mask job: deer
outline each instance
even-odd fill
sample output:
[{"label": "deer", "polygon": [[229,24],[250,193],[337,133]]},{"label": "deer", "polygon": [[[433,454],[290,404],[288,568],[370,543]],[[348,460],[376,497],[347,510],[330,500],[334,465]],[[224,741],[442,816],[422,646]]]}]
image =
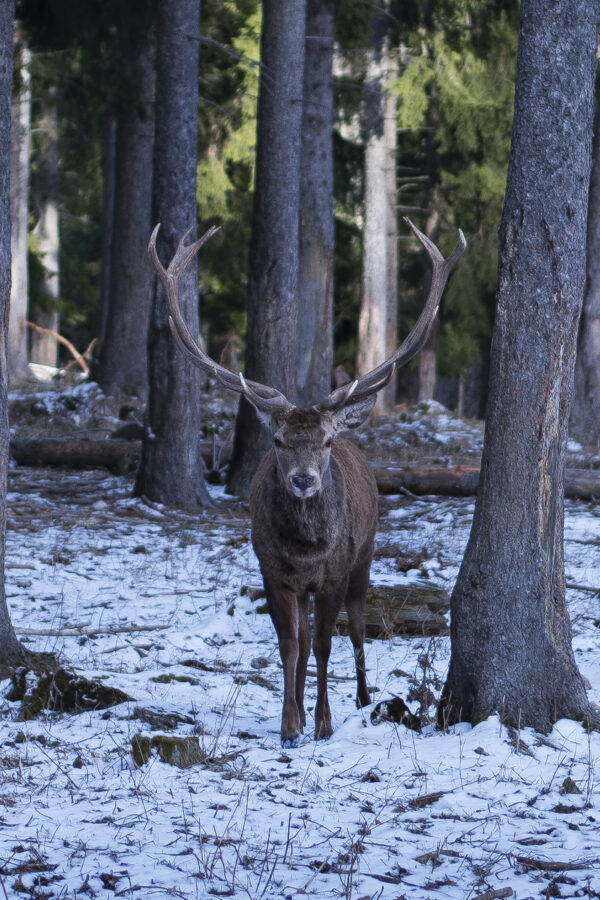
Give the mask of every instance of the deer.
[{"label": "deer", "polygon": [[171,331],[179,350],[194,364],[226,388],[244,396],[271,433],[272,444],[255,473],[250,490],[251,541],[260,566],[270,616],[276,633],[283,671],[283,705],[281,721],[281,741],[284,747],[297,747],[306,724],[304,693],[310,648],[309,601],[314,598],[313,648],[317,671],[317,693],[314,734],[316,741],[333,735],[328,697],[327,671],[336,619],[343,605],[347,611],[348,629],[354,652],[357,691],[356,704],[360,708],[370,704],[364,652],[364,614],[377,521],[378,493],[375,477],[364,454],[340,433],[356,428],[369,418],[378,393],[394,376],[395,372],[422,349],[434,320],[450,272],[467,247],[460,228],[458,243],[448,258],[406,217],[405,221],[427,253],[433,269],[429,293],[415,327],[392,355],[371,371],[338,388],[309,408],[298,408],[278,390],[235,374],[210,358],[192,336],[179,308],[178,293],[179,278],[200,248],[219,229],[212,227],[198,240],[187,245],[190,231],[184,234],[167,269],[161,265],[155,245],[160,224],[154,230],[149,243],[149,255],[163,287],[168,308]]}]

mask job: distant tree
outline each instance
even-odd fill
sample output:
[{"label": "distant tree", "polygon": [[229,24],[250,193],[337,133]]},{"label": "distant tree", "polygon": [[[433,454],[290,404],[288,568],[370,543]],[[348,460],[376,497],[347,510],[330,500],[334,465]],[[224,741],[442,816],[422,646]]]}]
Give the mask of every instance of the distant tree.
[{"label": "distant tree", "polygon": [[42,283],[36,302],[30,304],[30,319],[45,331],[32,331],[30,339],[30,356],[32,362],[56,368],[58,361],[58,342],[54,334],[58,333],[59,321],[58,309],[60,285],[60,260],[59,163],[58,134],[58,102],[56,85],[51,85],[42,100],[42,110],[35,127],[41,139],[38,148],[36,174],[32,181],[32,207],[36,220],[33,232],[42,272]]},{"label": "distant tree", "polygon": [[586,219],[590,175],[593,98],[600,5],[597,0],[522,0],[513,131],[506,196],[500,234],[498,294],[491,358],[490,388],[480,484],[471,535],[451,600],[451,661],[439,711],[442,721],[478,721],[497,711],[505,723],[548,731],[560,717],[592,719],[593,715],[571,646],[571,628],[566,606],[563,546],[564,466],[568,416],[572,395],[578,319],[581,309],[585,271]]},{"label": "distant tree", "polygon": [[[165,265],[171,260],[181,236],[190,228],[195,236],[197,220],[196,193],[198,82],[200,24],[200,0],[160,0],[158,7],[155,122],[153,220],[161,223],[159,251]],[[204,480],[200,446],[201,420],[201,373],[182,356],[172,339],[162,287],[155,279],[148,338],[149,382],[148,430],[143,442],[142,457],[136,485],[136,493],[162,503],[196,509],[210,502]],[[180,306],[192,335],[199,335],[197,266],[191,265],[181,281]]]},{"label": "distant tree", "polygon": [[28,226],[31,117],[31,75],[30,68],[31,54],[26,42],[22,38],[17,43],[19,65],[14,77],[15,85],[12,104],[10,174],[12,278],[8,339],[8,365],[11,382],[20,380],[28,376],[28,347],[27,322],[29,289],[28,282]]},{"label": "distant tree", "polygon": [[145,401],[148,391],[148,369],[147,336],[150,302],[150,269],[147,262],[148,236],[151,230],[153,127],[153,32],[151,19],[145,21],[143,28],[137,19],[130,22],[128,32],[120,31],[118,53],[115,53],[120,87],[114,119],[114,153],[111,157],[111,142],[107,137],[107,161],[113,159],[114,171],[106,164],[105,218],[107,233],[111,238],[103,253],[103,301],[106,305],[103,314],[102,342],[97,349],[94,376],[107,394],[123,393],[137,396]]},{"label": "distant tree", "polygon": [[7,479],[9,455],[9,436],[7,390],[8,377],[6,340],[10,299],[11,265],[10,190],[9,184],[10,156],[11,105],[13,76],[13,40],[14,0],[5,0],[0,6],[0,661],[9,665],[23,660],[26,652],[18,640],[11,622],[6,599],[4,578],[7,505]]},{"label": "distant tree", "polygon": [[[381,0],[373,20],[372,46],[369,50],[364,97],[365,167],[364,175],[363,286],[358,339],[358,373],[362,374],[373,369],[395,350],[397,331],[397,275],[396,146],[396,99],[390,88],[397,75],[397,62],[392,42],[390,0]],[[395,378],[378,395],[375,410],[381,412],[391,409],[395,401]]]},{"label": "distant tree", "polygon": [[[249,378],[282,391],[291,401],[295,402],[296,360],[296,339],[299,250],[300,166],[306,11],[305,0],[264,0],[263,19],[255,190],[248,277],[248,314],[245,371]],[[269,444],[269,437],[249,404],[242,399],[237,418],[233,457],[227,489],[238,495],[247,495],[252,477]]]},{"label": "distant tree", "polygon": [[582,313],[579,332],[575,377],[575,390],[570,425],[571,434],[585,446],[599,450],[600,446],[600,115],[597,107],[588,214],[586,280]]},{"label": "distant tree", "polygon": [[333,364],[333,290],[334,236],[333,133],[334,101],[332,68],[334,39],[334,12],[332,0],[307,0],[306,47],[302,133],[300,204],[300,240],[297,341],[297,400],[300,405],[309,406],[328,394],[331,388],[331,375]]}]

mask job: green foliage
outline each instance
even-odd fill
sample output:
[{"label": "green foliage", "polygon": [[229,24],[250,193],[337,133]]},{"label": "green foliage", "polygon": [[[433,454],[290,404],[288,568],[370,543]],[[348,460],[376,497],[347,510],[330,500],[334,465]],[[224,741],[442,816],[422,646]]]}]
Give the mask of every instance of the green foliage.
[{"label": "green foliage", "polygon": [[211,244],[210,250],[200,260],[200,275],[203,292],[201,315],[204,326],[208,326],[212,351],[218,353],[234,333],[245,331],[247,252],[250,238],[259,70],[261,10],[256,0],[212,0],[204,5],[204,32],[211,41],[220,42],[221,47],[208,44],[201,54],[201,95],[211,100],[203,104],[200,111],[200,160],[198,168],[198,198],[199,218],[203,228],[215,222],[221,226],[221,231]]},{"label": "green foliage", "polygon": [[[438,348],[439,374],[457,377],[462,370],[479,362],[487,351],[491,334],[496,278],[497,252],[497,230],[501,219],[509,151],[512,116],[517,37],[516,9],[497,12],[490,3],[457,3],[441,11],[419,55],[411,55],[394,89],[400,98],[399,109],[400,139],[400,157],[420,161],[414,145],[420,128],[422,153],[419,169],[426,180],[415,179],[406,204],[437,210],[440,235],[452,235],[460,225],[467,237],[470,247],[452,276],[441,309],[441,324]],[[471,7],[478,6],[478,28],[474,29]],[[426,131],[433,126],[433,146],[427,146]],[[413,322],[417,309],[403,325],[406,329]]]}]

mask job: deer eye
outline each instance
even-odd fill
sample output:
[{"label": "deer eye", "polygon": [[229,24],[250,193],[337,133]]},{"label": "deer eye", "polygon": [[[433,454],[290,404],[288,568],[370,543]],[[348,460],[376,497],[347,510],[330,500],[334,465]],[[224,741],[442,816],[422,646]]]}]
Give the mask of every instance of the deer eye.
[{"label": "deer eye", "polygon": [[332,439],[331,437],[326,440],[324,445],[326,448],[330,448],[331,447],[333,438]]},{"label": "deer eye", "polygon": [[274,437],[273,442],[275,447],[279,448],[283,447],[283,443],[282,440],[278,437]]}]

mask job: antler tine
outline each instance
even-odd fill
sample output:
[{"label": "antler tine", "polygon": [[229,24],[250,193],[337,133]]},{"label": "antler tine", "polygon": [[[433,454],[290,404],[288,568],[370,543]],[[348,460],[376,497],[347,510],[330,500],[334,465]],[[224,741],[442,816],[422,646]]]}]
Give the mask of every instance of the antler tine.
[{"label": "antler tine", "polygon": [[[425,304],[415,326],[401,345],[391,356],[374,369],[359,378],[352,394],[352,401],[361,400],[381,390],[393,376],[396,370],[405,364],[423,348],[436,314],[450,272],[467,247],[467,242],[461,229],[459,229],[459,239],[452,253],[445,259],[435,244],[413,224],[406,216],[403,220],[411,229],[428,254],[433,268],[429,293]],[[341,408],[351,397],[345,398],[340,393],[341,387],[328,396],[319,406],[330,409],[330,403],[336,408]]]},{"label": "antler tine", "polygon": [[190,228],[180,240],[175,253],[167,269],[162,266],[157,253],[156,243],[160,224],[156,224],[149,242],[148,250],[151,260],[163,286],[169,311],[169,324],[178,349],[192,361],[195,365],[214,377],[224,387],[247,396],[254,405],[262,410],[271,412],[278,408],[283,408],[290,405],[285,396],[274,388],[251,381],[247,381],[211,359],[193,338],[181,313],[178,300],[179,280],[190,262],[199,249],[220,229],[213,225],[201,238],[190,244],[185,243],[192,231]]}]

